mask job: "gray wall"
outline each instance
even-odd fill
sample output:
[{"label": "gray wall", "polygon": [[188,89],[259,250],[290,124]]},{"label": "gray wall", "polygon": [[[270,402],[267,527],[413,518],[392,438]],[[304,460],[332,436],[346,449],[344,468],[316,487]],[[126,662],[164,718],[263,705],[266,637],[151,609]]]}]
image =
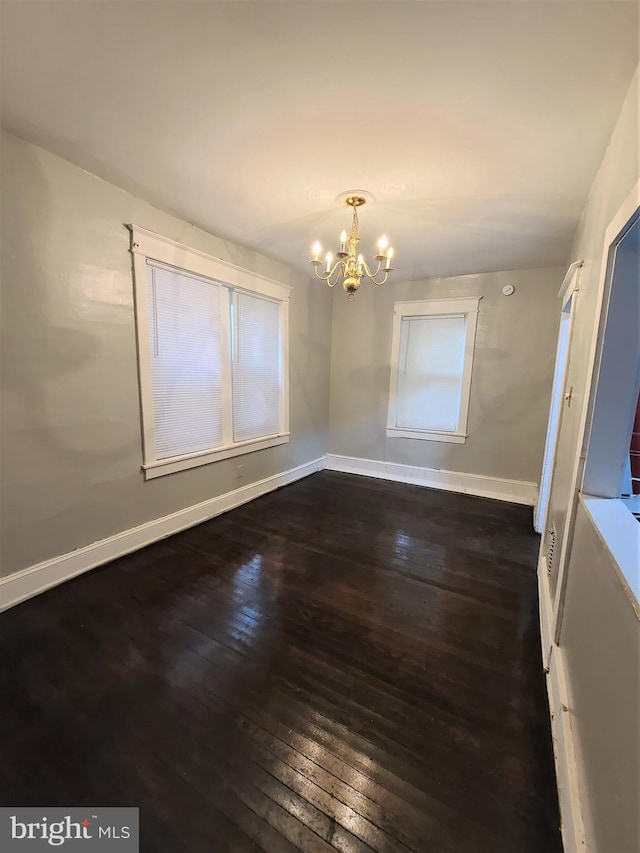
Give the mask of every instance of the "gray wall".
[{"label": "gray wall", "polygon": [[[631,600],[621,582],[613,559],[597,533],[589,515],[579,506],[573,533],[572,549],[568,557],[566,594],[559,646],[564,659],[570,701],[571,723],[575,738],[588,849],[598,853],[634,853],[638,848],[638,800],[640,796],[638,719],[640,622]],[[639,82],[637,72],[590,193],[569,260],[583,260],[567,382],[574,389],[571,409],[565,409],[557,453],[557,462],[551,489],[550,515],[561,535],[566,516],[569,493],[569,478],[576,451],[579,413],[589,390],[587,383],[588,356],[595,322],[596,300],[606,229],[640,177],[639,118]]]},{"label": "gray wall", "polygon": [[[539,483],[548,414],[559,317],[558,293],[565,269],[553,268],[470,275],[411,283],[389,283],[379,289],[364,282],[353,303],[336,292],[333,313],[329,452],[337,454]],[[447,297],[451,296],[481,296],[473,368],[467,441],[465,445],[442,442],[386,437],[393,309],[393,301]],[[502,295],[503,285],[512,283],[516,289],[512,297]]]},{"label": "gray wall", "polygon": [[640,768],[640,624],[608,550],[596,532],[590,517],[580,503],[577,513],[567,586],[567,606],[563,623],[561,643],[569,682],[569,705],[572,729],[577,745],[577,759],[586,809],[584,817],[590,845],[588,849],[594,853],[636,853],[640,848],[639,814]]},{"label": "gray wall", "polygon": [[[321,456],[326,452],[331,294],[327,289],[291,274],[288,267],[190,226],[39,148],[3,132],[1,153],[2,219],[2,507],[2,572],[3,576]],[[141,471],[141,442],[131,264],[128,233],[122,224],[131,222],[293,286],[290,307],[290,443],[241,457],[243,478],[237,479],[237,458],[144,482]]]}]

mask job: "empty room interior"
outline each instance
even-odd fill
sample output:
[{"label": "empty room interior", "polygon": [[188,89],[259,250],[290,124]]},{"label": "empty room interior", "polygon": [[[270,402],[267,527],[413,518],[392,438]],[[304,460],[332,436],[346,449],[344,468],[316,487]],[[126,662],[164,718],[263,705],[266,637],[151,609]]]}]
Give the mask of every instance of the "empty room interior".
[{"label": "empty room interior", "polygon": [[149,853],[290,853],[639,853],[640,836],[640,6],[626,0],[286,0],[1,0],[1,285],[0,850],[99,849]]}]

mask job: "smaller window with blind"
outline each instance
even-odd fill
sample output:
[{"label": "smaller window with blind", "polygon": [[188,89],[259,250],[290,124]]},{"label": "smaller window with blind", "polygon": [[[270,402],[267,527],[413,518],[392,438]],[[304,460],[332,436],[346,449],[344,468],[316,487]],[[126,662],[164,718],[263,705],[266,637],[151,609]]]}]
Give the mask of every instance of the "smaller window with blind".
[{"label": "smaller window with blind", "polygon": [[134,266],[143,439],[143,469],[147,479],[288,442],[288,287],[131,225]]},{"label": "smaller window with blind", "polygon": [[394,303],[394,312],[387,436],[462,443],[466,442],[469,401],[479,298],[453,298]]}]

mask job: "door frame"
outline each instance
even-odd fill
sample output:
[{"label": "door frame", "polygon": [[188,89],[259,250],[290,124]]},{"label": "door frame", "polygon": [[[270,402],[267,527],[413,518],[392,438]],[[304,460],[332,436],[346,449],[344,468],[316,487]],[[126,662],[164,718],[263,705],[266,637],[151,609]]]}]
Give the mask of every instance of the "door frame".
[{"label": "door frame", "polygon": [[556,454],[557,440],[559,435],[569,356],[571,350],[576,302],[575,295],[578,291],[579,271],[583,265],[582,260],[570,264],[558,294],[561,301],[561,312],[551,396],[543,461],[540,480],[539,495],[534,517],[534,529],[544,537],[546,533],[546,526]]}]

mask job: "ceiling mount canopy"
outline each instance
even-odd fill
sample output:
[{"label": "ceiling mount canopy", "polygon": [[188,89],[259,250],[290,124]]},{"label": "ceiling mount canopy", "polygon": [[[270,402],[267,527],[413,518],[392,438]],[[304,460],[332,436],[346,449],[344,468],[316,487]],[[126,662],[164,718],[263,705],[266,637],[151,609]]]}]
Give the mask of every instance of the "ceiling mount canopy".
[{"label": "ceiling mount canopy", "polygon": [[357,253],[357,245],[359,241],[359,226],[357,209],[367,203],[371,198],[365,191],[352,191],[339,196],[339,202],[352,208],[353,212],[351,232],[347,237],[347,232],[343,230],[340,236],[340,248],[334,257],[331,252],[326,253],[324,271],[318,271],[323,264],[320,259],[321,247],[318,241],[313,245],[311,261],[316,277],[326,282],[332,288],[342,279],[342,287],[348,295],[349,301],[353,301],[355,294],[360,287],[361,279],[367,276],[375,285],[382,285],[387,281],[388,273],[392,271],[391,262],[394,252],[384,235],[378,242],[378,253],[373,257],[378,266],[372,271],[363,255]]}]

